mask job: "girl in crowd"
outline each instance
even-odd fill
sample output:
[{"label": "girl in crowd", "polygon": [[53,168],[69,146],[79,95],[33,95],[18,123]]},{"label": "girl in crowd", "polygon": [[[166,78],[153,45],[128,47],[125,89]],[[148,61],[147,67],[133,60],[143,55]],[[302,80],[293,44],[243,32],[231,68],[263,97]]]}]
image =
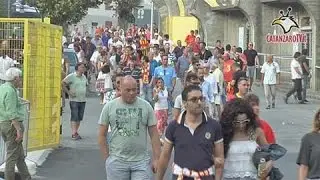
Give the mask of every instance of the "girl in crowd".
[{"label": "girl in crowd", "polygon": [[[237,98],[237,99],[232,100],[226,104],[222,113],[220,122],[223,130],[224,146],[225,155],[224,176],[224,180],[253,180],[257,179],[258,172],[252,161],[252,157],[257,147],[263,145],[267,145],[267,142],[263,132],[258,126],[254,112],[250,105],[242,99]],[[268,161],[265,169],[262,170],[262,180],[266,177],[272,166],[272,162]]]},{"label": "girl in crowd", "polygon": [[101,53],[101,60],[99,60],[98,65],[99,73],[98,75],[96,84],[97,90],[100,94],[101,99],[100,104],[104,104],[105,102],[104,103],[105,96],[109,96],[108,95],[113,89],[112,77],[111,72],[113,68],[112,63],[111,65],[110,61],[106,55],[105,56],[106,52],[104,49]]},{"label": "girl in crowd", "polygon": [[313,122],[313,131],[304,135],[301,141],[301,143],[299,155],[297,159],[297,163],[299,166],[298,176],[298,180],[306,180],[304,179],[310,180],[314,179],[316,180],[320,179],[320,140],[319,142],[320,136],[320,108],[315,115]]},{"label": "girl in crowd", "polygon": [[[155,113],[157,120],[157,127],[160,137],[163,135],[166,125],[167,127],[168,113],[168,92],[166,88],[164,86],[164,82],[162,78],[158,78],[156,81],[156,83],[155,87],[153,91],[153,98],[155,103],[154,107]],[[160,140],[162,140],[161,137]]]}]

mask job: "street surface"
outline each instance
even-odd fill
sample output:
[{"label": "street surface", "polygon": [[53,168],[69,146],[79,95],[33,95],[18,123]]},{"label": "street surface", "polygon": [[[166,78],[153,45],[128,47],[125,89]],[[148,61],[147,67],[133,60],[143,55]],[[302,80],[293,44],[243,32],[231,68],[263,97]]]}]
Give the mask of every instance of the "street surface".
[{"label": "street surface", "polygon": [[[100,154],[97,142],[97,131],[98,127],[97,123],[102,107],[99,103],[99,99],[95,97],[88,98],[86,107],[85,118],[81,127],[80,132],[83,139],[79,141],[75,141],[71,140],[71,134],[69,122],[70,114],[69,106],[66,106],[63,116],[63,132],[61,144],[62,147],[53,151],[49,156],[46,162],[39,168],[35,179],[58,180],[101,180],[106,179],[104,164]],[[319,107],[319,102],[315,101],[305,105],[293,104],[293,100],[291,98],[288,105],[283,102],[283,94],[278,94],[276,109],[266,110],[265,107],[265,99],[263,93],[262,87],[256,87],[252,90],[261,98],[261,117],[270,123],[276,133],[277,142],[281,145],[287,148],[288,152],[285,157],[276,162],[276,166],[280,168],[281,172],[285,175],[284,180],[292,180],[297,178],[297,166],[295,163],[299,149],[300,144],[300,140],[303,135],[311,130],[313,117],[316,111]],[[171,176],[170,169],[169,169],[164,180],[169,180]],[[181,89],[179,82],[177,88]]]}]

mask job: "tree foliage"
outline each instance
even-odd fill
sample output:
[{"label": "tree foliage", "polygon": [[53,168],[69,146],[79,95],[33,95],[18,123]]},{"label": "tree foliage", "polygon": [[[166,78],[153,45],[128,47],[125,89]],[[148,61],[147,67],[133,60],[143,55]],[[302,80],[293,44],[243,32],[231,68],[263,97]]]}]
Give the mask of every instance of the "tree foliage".
[{"label": "tree foliage", "polygon": [[77,23],[87,14],[88,10],[88,8],[96,7],[102,3],[102,1],[98,0],[27,0],[27,3],[38,8],[42,16],[48,17],[51,18],[51,22],[54,24],[58,25],[62,25],[62,26],[68,23]]},{"label": "tree foliage", "polygon": [[106,5],[107,4],[109,4],[113,3],[118,5],[115,8],[115,10],[118,16],[120,21],[124,20],[128,22],[130,22],[135,19],[134,18],[133,13],[132,14],[133,9],[137,8],[141,4],[142,0],[105,0]]}]

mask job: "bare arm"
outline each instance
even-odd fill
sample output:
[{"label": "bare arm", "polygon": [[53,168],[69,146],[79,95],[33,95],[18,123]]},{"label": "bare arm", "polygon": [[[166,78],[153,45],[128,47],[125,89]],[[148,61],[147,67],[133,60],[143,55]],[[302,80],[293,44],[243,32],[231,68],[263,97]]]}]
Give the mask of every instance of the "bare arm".
[{"label": "bare arm", "polygon": [[260,67],[259,59],[258,55],[255,57],[255,64],[258,65],[259,69]]},{"label": "bare arm", "polygon": [[277,73],[277,84],[280,84],[280,73]]},{"label": "bare arm", "polygon": [[156,180],[163,180],[164,175],[166,171],[168,164],[170,160],[171,155],[173,147],[174,146],[170,143],[166,141],[165,140],[163,147],[160,158],[158,164],[158,171],[156,176]]},{"label": "bare arm", "polygon": [[178,119],[180,115],[181,109],[179,108],[173,108],[173,114],[174,120],[178,120]]},{"label": "bare arm", "polygon": [[302,74],[299,69],[300,68],[296,67],[294,69],[301,77]]},{"label": "bare arm", "polygon": [[106,142],[106,135],[108,131],[108,125],[101,125],[99,126],[98,135],[98,142],[100,147],[100,151],[102,156],[104,159],[105,161],[108,158],[109,154],[109,150],[108,146]]},{"label": "bare arm", "polygon": [[264,145],[268,145],[268,143],[265,137],[264,133],[261,128],[257,128],[256,132],[257,138],[257,142],[260,146]]},{"label": "bare arm", "polygon": [[309,168],[308,166],[302,164],[299,166],[298,175],[298,180],[305,180],[307,177],[308,172]]},{"label": "bare arm", "polygon": [[303,62],[304,69],[306,70],[308,74],[310,73],[309,68],[306,62]]},{"label": "bare arm", "polygon": [[64,92],[70,95],[70,93],[67,87],[68,83],[67,82],[63,80],[62,83],[62,88]]},{"label": "bare arm", "polygon": [[[173,78],[172,81],[172,87],[173,87],[172,91],[173,91],[176,85],[176,78]],[[172,92],[171,91],[171,93],[172,93]]]},{"label": "bare arm", "polygon": [[215,180],[221,180],[222,178],[224,166],[224,146],[223,142],[219,142],[219,143],[214,144],[214,154],[215,170]]},{"label": "bare arm", "polygon": [[156,126],[154,125],[155,126],[150,126],[149,125],[148,130],[150,137],[152,145],[153,157],[153,161],[158,161],[160,156],[161,145],[159,136]]},{"label": "bare arm", "polygon": [[264,79],[264,73],[261,73],[261,82],[263,85]]}]

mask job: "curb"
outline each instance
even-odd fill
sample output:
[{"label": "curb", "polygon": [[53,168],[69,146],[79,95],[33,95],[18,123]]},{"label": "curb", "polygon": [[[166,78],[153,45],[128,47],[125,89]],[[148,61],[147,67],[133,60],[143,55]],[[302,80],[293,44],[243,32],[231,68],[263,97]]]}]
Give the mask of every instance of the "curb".
[{"label": "curb", "polygon": [[[46,160],[49,155],[53,150],[54,149],[44,149],[46,150],[42,150],[36,151],[28,152],[26,159],[25,157],[25,161],[26,163],[28,168],[31,175],[32,176],[36,175],[36,173],[37,167],[41,166]],[[4,171],[5,167],[5,163],[0,166],[0,171]],[[18,170],[19,169],[15,168],[15,171],[18,172]]]}]

